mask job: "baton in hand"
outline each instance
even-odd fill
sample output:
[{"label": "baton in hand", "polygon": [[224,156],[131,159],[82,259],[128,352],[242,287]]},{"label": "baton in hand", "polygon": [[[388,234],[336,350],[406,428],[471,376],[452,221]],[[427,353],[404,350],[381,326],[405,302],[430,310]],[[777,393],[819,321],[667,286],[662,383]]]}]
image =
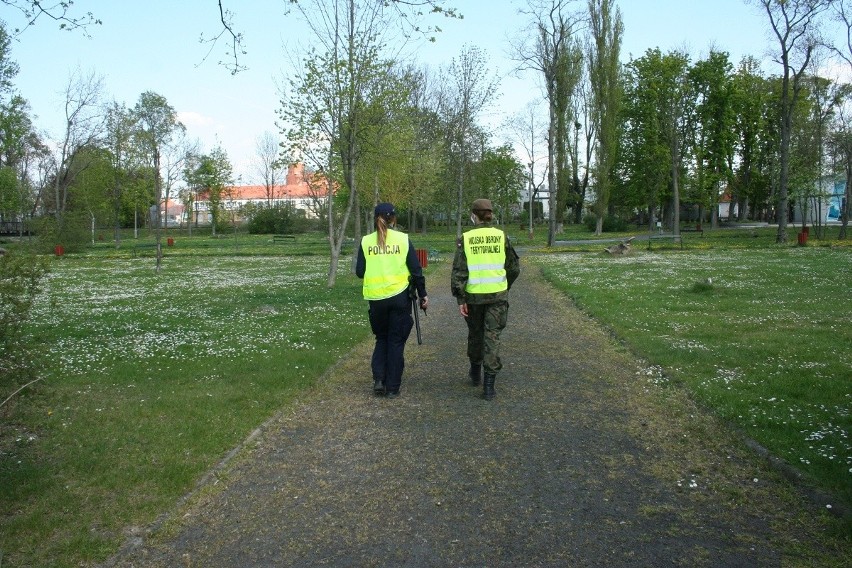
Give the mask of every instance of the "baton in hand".
[{"label": "baton in hand", "polygon": [[425,316],[426,310],[422,306],[422,299],[418,302],[416,288],[413,280],[410,280],[408,292],[411,300],[413,312],[418,345],[422,345],[422,338],[419,317],[418,308],[423,309]]},{"label": "baton in hand", "polygon": [[419,318],[418,309],[418,302],[416,297],[412,297],[412,306],[414,314],[414,318],[417,340],[418,345],[422,345],[422,338]]}]

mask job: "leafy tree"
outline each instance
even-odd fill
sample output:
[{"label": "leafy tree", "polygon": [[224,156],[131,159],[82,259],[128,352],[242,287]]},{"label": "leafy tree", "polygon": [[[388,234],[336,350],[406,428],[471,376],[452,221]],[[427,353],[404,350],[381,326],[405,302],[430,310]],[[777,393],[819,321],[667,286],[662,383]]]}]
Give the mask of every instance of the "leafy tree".
[{"label": "leafy tree", "polygon": [[[840,239],[846,238],[849,219],[852,214],[852,166],[850,150],[852,128],[850,118],[850,114],[845,104],[839,108],[837,127],[832,137],[832,147],[836,154],[840,156],[841,170],[845,172],[846,177],[844,205],[841,212],[841,228],[839,234]],[[846,0],[833,3],[833,10],[832,14],[835,20],[840,23],[843,34],[843,39],[838,46],[831,46],[831,51],[835,54],[845,63],[847,68],[852,72],[852,7]],[[843,88],[844,100],[849,101],[850,87],[846,84]]]},{"label": "leafy tree", "polygon": [[695,189],[691,197],[700,204],[699,220],[703,219],[703,211],[708,208],[711,213],[711,223],[714,228],[718,225],[718,204],[722,189],[731,182],[735,137],[735,118],[733,102],[734,88],[732,69],[727,53],[712,50],[706,59],[696,62],[688,72],[695,104],[694,115],[692,148],[695,159]]},{"label": "leafy tree", "polygon": [[[804,90],[794,123],[794,130],[791,140],[791,182],[790,196],[795,199],[802,213],[802,227],[808,224],[808,212],[812,205],[821,210],[825,193],[824,180],[831,175],[827,170],[826,145],[829,134],[829,127],[838,108],[842,103],[844,96],[844,88],[832,81],[814,74],[804,78]],[[817,214],[816,229],[818,236],[822,229],[821,215]],[[813,71],[817,71],[817,65],[813,65]]]},{"label": "leafy tree", "polygon": [[0,407],[7,403],[23,387],[17,388],[21,383],[31,378],[34,370],[35,356],[33,352],[34,345],[28,342],[25,333],[25,326],[30,317],[32,304],[40,289],[42,278],[47,272],[46,260],[42,257],[17,253],[8,253],[0,257]]},{"label": "leafy tree", "polygon": [[[846,239],[852,204],[852,110],[848,104],[839,106],[834,127],[830,136],[829,146],[837,162],[839,171],[845,176],[845,196],[840,218],[841,226],[838,239],[842,240]],[[844,99],[848,101],[852,91],[852,85],[843,85]]]},{"label": "leafy tree", "polygon": [[185,131],[185,127],[178,121],[176,112],[162,95],[149,91],[142,93],[132,112],[138,126],[137,135],[141,146],[146,152],[153,179],[155,211],[154,215],[157,253],[156,258],[156,270],[160,270],[162,255],[161,237],[163,194],[162,174],[163,156],[164,152],[177,134]]},{"label": "leafy tree", "polygon": [[129,177],[129,171],[133,166],[138,165],[139,157],[133,144],[133,139],[135,128],[135,117],[124,105],[114,102],[107,110],[105,143],[110,155],[113,175],[111,197],[114,234],[114,240],[116,248],[120,247],[121,235],[121,216],[123,200],[127,192]]},{"label": "leafy tree", "polygon": [[732,91],[731,102],[734,123],[733,128],[736,150],[739,159],[735,167],[731,187],[731,205],[737,204],[738,220],[741,221],[750,216],[749,210],[753,210],[757,219],[758,210],[765,204],[769,191],[769,179],[761,166],[770,162],[767,151],[778,146],[774,142],[776,129],[772,127],[769,110],[772,97],[771,83],[760,74],[760,63],[752,57],[744,57],[732,78]]},{"label": "leafy tree", "polygon": [[778,225],[776,242],[783,243],[787,241],[788,199],[788,190],[790,171],[790,153],[794,114],[797,100],[801,94],[804,76],[812,57],[820,44],[817,32],[821,15],[835,0],[756,0],[767,16],[773,34],[778,42],[777,62],[782,66],[782,74],[780,98],[780,148],[779,179],[776,216]]},{"label": "leafy tree", "polygon": [[74,177],[74,181],[69,189],[72,196],[71,210],[85,212],[90,220],[90,232],[92,245],[95,241],[95,234],[99,219],[103,225],[114,216],[113,199],[114,182],[116,177],[111,157],[108,151],[100,148],[91,147],[81,150],[83,161],[87,164],[86,168]]},{"label": "leafy tree", "polygon": [[[382,57],[382,34],[409,22],[404,16],[415,17],[417,8],[411,5],[380,0],[346,0],[332,4],[318,0],[297,2],[295,6],[300,11],[321,49],[311,49],[303,61],[304,67],[294,77],[279,114],[283,121],[291,160],[310,160],[326,184],[329,208],[328,227],[331,252],[328,285],[333,288],[336,278],[337,266],[349,219],[354,210],[357,215],[359,165],[371,148],[369,142],[385,121],[385,117],[376,111],[382,100],[397,96],[385,86],[390,76],[391,62]],[[345,200],[340,220],[336,219],[333,195]]]},{"label": "leafy tree", "polygon": [[581,187],[579,180],[580,161],[579,154],[579,135],[582,125],[580,121],[581,98],[584,94],[582,87],[585,74],[583,63],[584,54],[579,39],[574,39],[568,45],[566,50],[560,54],[557,64],[556,89],[556,123],[554,131],[555,138],[556,200],[555,221],[557,225],[557,232],[562,232],[566,211],[569,206],[582,208],[585,197],[585,187]]},{"label": "leafy tree", "polygon": [[688,59],[685,54],[674,52],[664,55],[657,49],[649,49],[644,56],[629,63],[627,67],[628,76],[625,115],[625,156],[622,163],[629,190],[634,196],[626,201],[633,205],[640,201],[647,202],[649,223],[653,223],[657,205],[663,203],[670,215],[666,222],[676,233],[679,229],[679,184],[683,166],[684,141],[687,133],[690,101],[687,81]]},{"label": "leafy tree", "polygon": [[218,146],[208,154],[190,157],[188,161],[184,174],[185,181],[198,192],[202,191],[206,193],[212,220],[212,234],[215,236],[222,220],[223,199],[227,199],[226,188],[233,183],[232,166],[224,149]]},{"label": "leafy tree", "polygon": [[0,220],[7,219],[23,219],[25,215],[25,209],[30,200],[26,186],[27,145],[33,133],[33,128],[30,117],[27,113],[29,107],[26,101],[19,96],[12,96],[8,102],[0,100],[0,166],[4,171],[4,182],[0,188]]},{"label": "leafy tree", "polygon": [[0,20],[0,96],[4,99],[12,94],[13,86],[13,82],[19,71],[19,66],[11,57],[11,39],[7,31],[6,25]]},{"label": "leafy tree", "polygon": [[479,194],[492,200],[500,221],[504,225],[511,220],[514,206],[519,202],[526,178],[523,165],[518,161],[511,146],[504,145],[494,149],[486,149],[480,161],[474,165],[476,184],[480,189]]}]

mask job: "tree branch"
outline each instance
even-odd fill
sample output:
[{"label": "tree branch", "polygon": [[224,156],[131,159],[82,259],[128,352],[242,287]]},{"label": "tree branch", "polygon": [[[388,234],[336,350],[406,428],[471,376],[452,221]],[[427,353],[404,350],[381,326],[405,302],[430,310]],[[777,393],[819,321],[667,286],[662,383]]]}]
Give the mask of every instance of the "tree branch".
[{"label": "tree branch", "polygon": [[37,378],[25,384],[19,388],[15,391],[0,404],[0,408],[6,404],[15,396],[20,392],[31,385],[43,379],[41,378]]},{"label": "tree branch", "polygon": [[224,37],[230,37],[229,41],[228,56],[229,61],[219,61],[219,63],[227,68],[233,76],[234,75],[249,68],[240,62],[240,56],[246,55],[246,51],[243,45],[243,34],[240,32],[235,32],[233,25],[233,12],[225,9],[222,4],[222,0],[218,0],[219,13],[219,17],[222,27],[218,34],[206,40],[203,33],[200,38],[200,43],[210,45],[208,52],[203,58],[201,63],[207,60],[218,42]]},{"label": "tree branch", "polygon": [[36,25],[38,19],[44,17],[59,23],[59,29],[68,31],[81,30],[88,37],[88,27],[94,25],[101,25],[102,21],[89,12],[85,16],[75,17],[70,16],[69,12],[73,4],[73,0],[56,1],[52,6],[44,7],[42,0],[0,0],[0,3],[20,12],[26,21],[23,26],[14,28],[12,36],[16,37],[20,35],[30,27]]}]

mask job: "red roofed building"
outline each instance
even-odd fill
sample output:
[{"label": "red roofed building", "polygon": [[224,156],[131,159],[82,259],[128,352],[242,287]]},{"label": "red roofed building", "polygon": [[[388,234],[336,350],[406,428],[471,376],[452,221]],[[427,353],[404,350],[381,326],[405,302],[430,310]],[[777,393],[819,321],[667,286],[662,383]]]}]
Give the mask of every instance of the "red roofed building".
[{"label": "red roofed building", "polygon": [[[234,212],[241,221],[240,211],[247,205],[267,207],[290,205],[308,217],[313,218],[317,217],[318,206],[324,202],[327,196],[325,186],[312,172],[305,172],[303,163],[289,166],[285,184],[265,185],[230,186],[223,188],[221,199],[221,209],[228,214]],[[194,214],[193,223],[207,224],[212,221],[208,192],[199,192],[192,206]]]}]

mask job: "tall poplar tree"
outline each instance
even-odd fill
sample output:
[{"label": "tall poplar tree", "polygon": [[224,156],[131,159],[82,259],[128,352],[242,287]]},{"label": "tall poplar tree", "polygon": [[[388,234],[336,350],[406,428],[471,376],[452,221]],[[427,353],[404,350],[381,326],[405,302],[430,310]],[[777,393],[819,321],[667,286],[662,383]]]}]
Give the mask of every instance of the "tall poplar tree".
[{"label": "tall poplar tree", "polygon": [[623,92],[621,76],[621,66],[619,62],[623,32],[623,25],[620,9],[614,4],[614,0],[589,0],[588,8],[590,17],[592,46],[589,55],[590,80],[593,98],[592,105],[593,122],[597,133],[597,140],[594,171],[595,187],[595,200],[593,208],[596,218],[595,234],[600,235],[608,208],[613,184],[612,176],[618,147],[620,112]]}]

